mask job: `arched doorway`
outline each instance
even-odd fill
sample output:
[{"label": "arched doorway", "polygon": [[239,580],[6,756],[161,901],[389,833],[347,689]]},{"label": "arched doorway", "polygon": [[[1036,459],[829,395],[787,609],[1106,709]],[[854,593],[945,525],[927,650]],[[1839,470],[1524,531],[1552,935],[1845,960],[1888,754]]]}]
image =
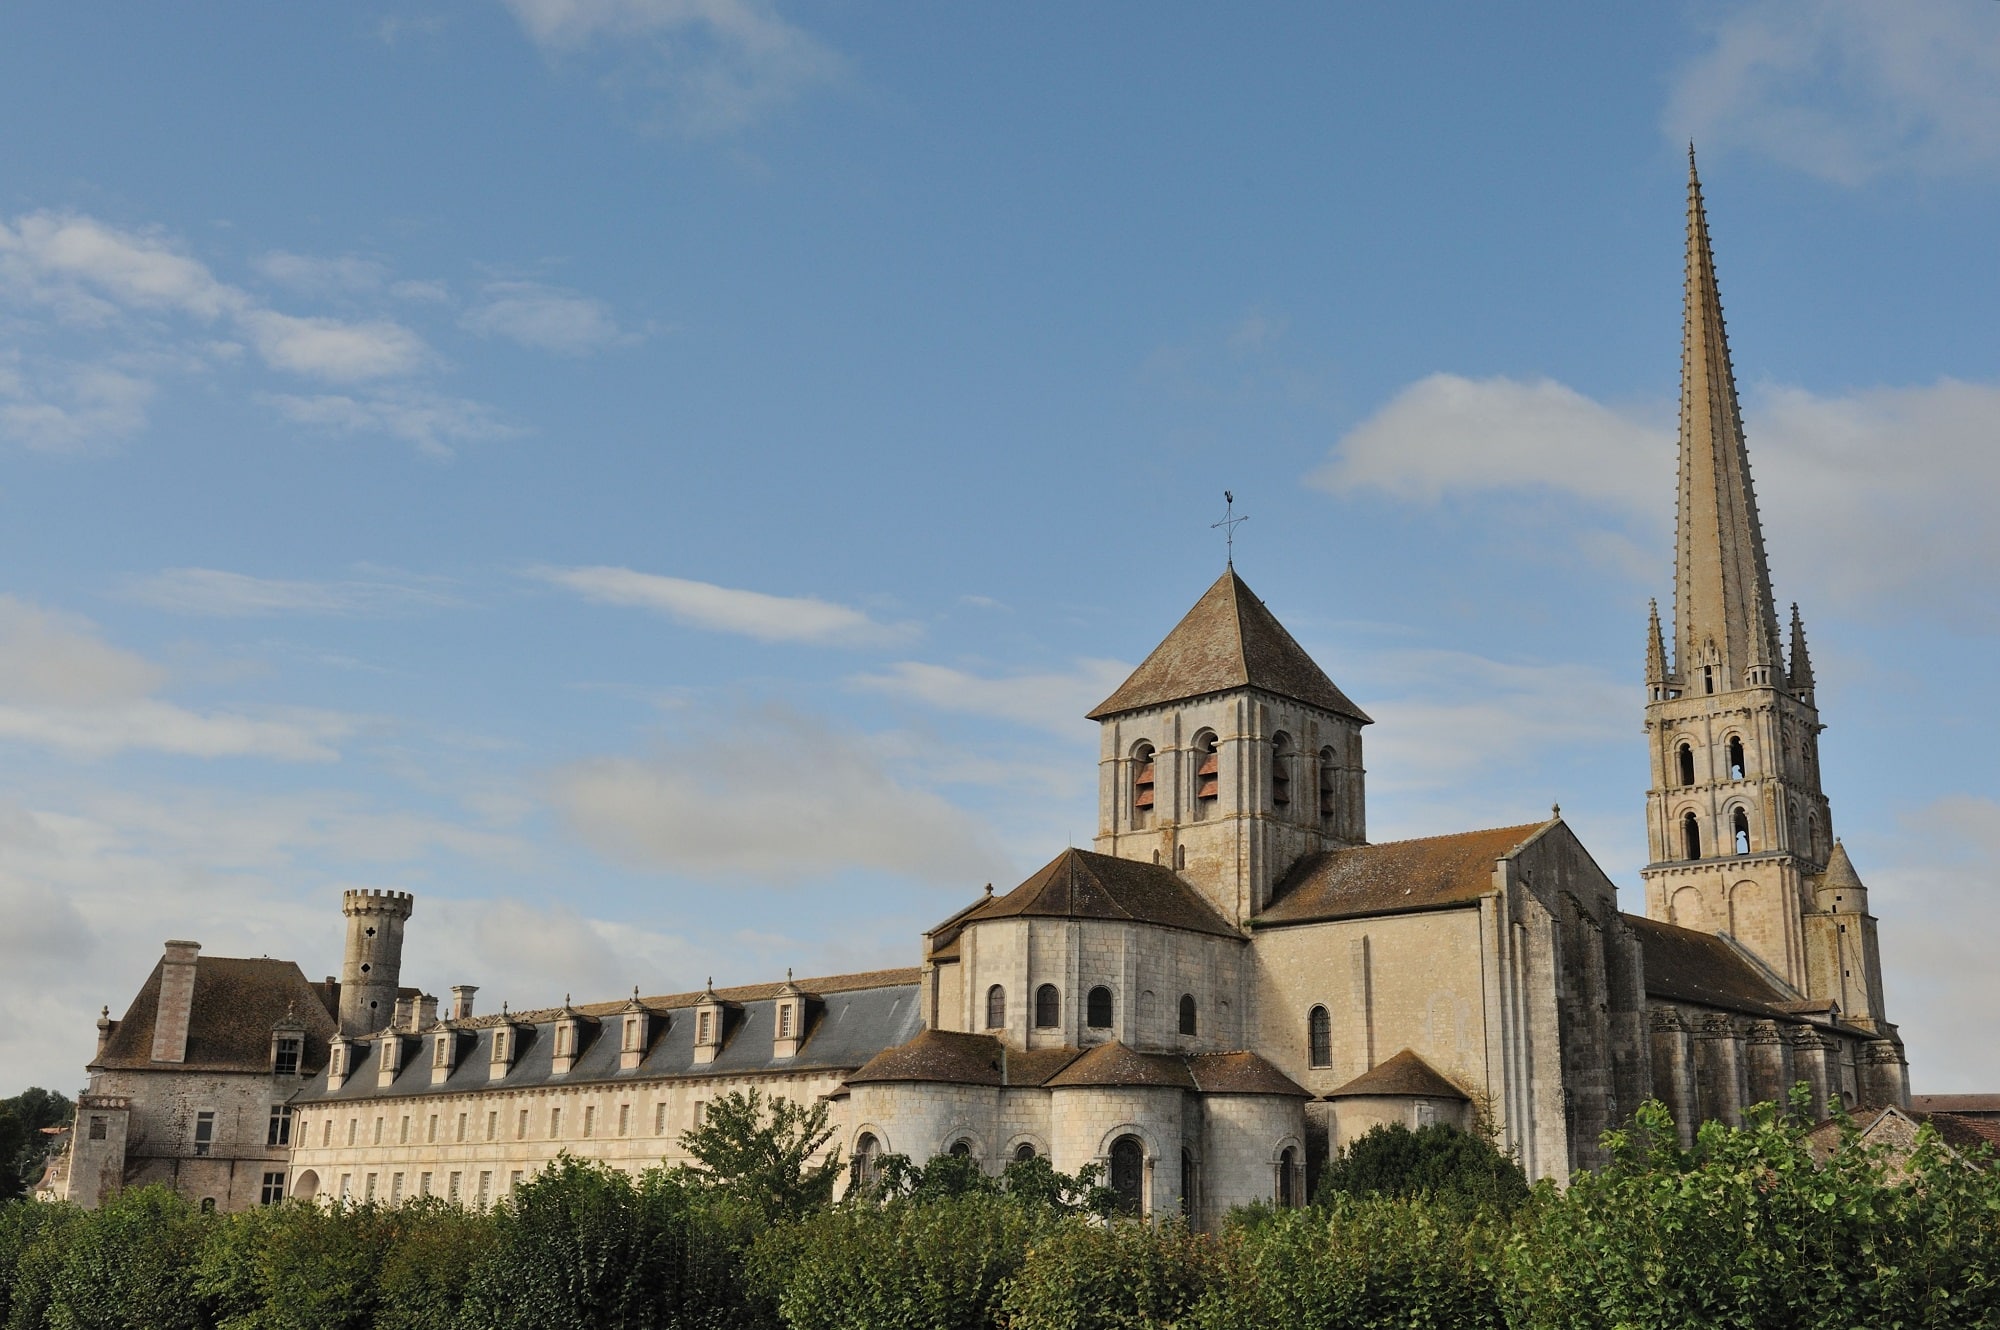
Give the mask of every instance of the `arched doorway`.
[{"label": "arched doorway", "polygon": [[298,1174],[294,1181],[291,1194],[295,1199],[310,1201],[316,1197],[320,1182],[316,1172],[309,1169]]},{"label": "arched doorway", "polygon": [[1278,1161],[1277,1202],[1280,1208],[1296,1208],[1299,1204],[1297,1175],[1298,1165],[1298,1150],[1288,1145],[1281,1153]]},{"label": "arched doorway", "polygon": [[1125,1134],[1114,1141],[1109,1152],[1109,1185],[1118,1198],[1120,1209],[1126,1213],[1137,1214],[1142,1211],[1144,1200],[1144,1148],[1139,1138]]}]

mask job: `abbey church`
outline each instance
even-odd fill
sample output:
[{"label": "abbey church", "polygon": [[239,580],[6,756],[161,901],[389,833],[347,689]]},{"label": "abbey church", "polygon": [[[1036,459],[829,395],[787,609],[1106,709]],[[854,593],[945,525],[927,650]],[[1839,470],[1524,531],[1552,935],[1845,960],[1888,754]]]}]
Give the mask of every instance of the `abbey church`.
[{"label": "abbey church", "polygon": [[1067,849],[1011,890],[978,894],[912,944],[909,968],[516,1011],[477,1011],[473,987],[452,988],[448,1004],[402,983],[401,952],[417,903],[401,892],[349,892],[341,975],[312,982],[294,962],[203,957],[195,942],[172,942],[121,1018],[105,1015],[58,1191],[90,1205],[120,1186],[162,1181],[226,1210],[291,1196],[395,1202],[425,1194],[489,1206],[564,1151],[635,1170],[680,1158],[679,1140],[717,1096],[746,1089],[830,1106],[835,1149],[864,1173],[883,1155],[966,1154],[991,1171],[1033,1154],[1068,1172],[1098,1162],[1132,1210],[1214,1225],[1237,1204],[1304,1202],[1325,1160],[1377,1124],[1447,1122],[1488,1131],[1537,1178],[1601,1163],[1600,1136],[1649,1098],[1664,1100],[1685,1132],[1809,1084],[1814,1107],[1908,1104],[1906,1059],[1884,1004],[1875,922],[1821,786],[1813,673],[1797,607],[1782,634],[1759,523],[1700,188],[1690,166],[1675,584],[1667,623],[1655,609],[1646,641],[1642,731],[1651,759],[1643,915],[1622,913],[1615,885],[1560,816],[1378,845],[1367,840],[1364,734],[1371,718],[1309,656],[1231,567],[1089,718],[1100,725],[1098,831],[1092,849]]}]

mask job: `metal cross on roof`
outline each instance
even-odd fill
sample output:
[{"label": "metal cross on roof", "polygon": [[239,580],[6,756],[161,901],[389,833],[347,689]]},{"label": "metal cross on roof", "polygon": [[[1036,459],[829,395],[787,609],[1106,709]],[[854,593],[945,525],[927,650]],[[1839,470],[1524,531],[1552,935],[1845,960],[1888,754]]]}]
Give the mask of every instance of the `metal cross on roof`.
[{"label": "metal cross on roof", "polygon": [[1226,509],[1224,519],[1211,525],[1211,529],[1225,529],[1227,566],[1233,570],[1233,537],[1235,527],[1249,520],[1248,516],[1234,516],[1233,511],[1233,492],[1225,490]]}]

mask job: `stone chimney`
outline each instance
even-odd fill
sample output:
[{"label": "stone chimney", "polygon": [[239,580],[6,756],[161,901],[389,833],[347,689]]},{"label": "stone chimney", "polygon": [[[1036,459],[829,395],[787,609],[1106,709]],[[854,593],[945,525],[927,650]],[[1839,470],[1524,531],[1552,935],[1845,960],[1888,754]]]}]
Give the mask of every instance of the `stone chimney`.
[{"label": "stone chimney", "polygon": [[169,940],[165,944],[151,1058],[155,1062],[181,1063],[185,1060],[190,1023],[198,954],[201,946],[198,942]]},{"label": "stone chimney", "polygon": [[414,1000],[409,997],[398,996],[394,999],[393,1012],[389,1028],[399,1032],[411,1029],[414,1012]]},{"label": "stone chimney", "polygon": [[96,1053],[93,1061],[101,1061],[118,1024],[109,1017],[108,1006],[103,1006],[96,1026],[98,1030]]},{"label": "stone chimney", "polygon": [[479,989],[474,985],[453,985],[450,990],[452,997],[451,1020],[468,1020],[474,1015],[474,996]]},{"label": "stone chimney", "polygon": [[410,1029],[412,1033],[422,1033],[437,1023],[439,1000],[435,995],[421,994],[416,1001],[416,1007],[414,1019]]}]

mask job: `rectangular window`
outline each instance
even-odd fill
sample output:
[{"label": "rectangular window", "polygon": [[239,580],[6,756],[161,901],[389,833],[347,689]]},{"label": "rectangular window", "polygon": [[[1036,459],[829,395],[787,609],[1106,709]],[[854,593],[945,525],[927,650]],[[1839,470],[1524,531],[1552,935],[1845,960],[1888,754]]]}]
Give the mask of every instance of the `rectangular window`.
[{"label": "rectangular window", "polygon": [[358,1119],[350,1118],[346,1135],[346,1144],[350,1147],[355,1146],[357,1139]]},{"label": "rectangular window", "polygon": [[525,1139],[528,1133],[529,1117],[529,1110],[521,1109],[518,1114],[517,1129],[517,1139]]},{"label": "rectangular window", "polygon": [[433,1182],[434,1174],[428,1171],[420,1173],[419,1184],[419,1196],[428,1197],[433,1194]]},{"label": "rectangular window", "polygon": [[399,1127],[398,1144],[408,1144],[410,1136],[410,1116],[401,1116]]},{"label": "rectangular window", "polygon": [[332,1119],[328,1118],[323,1125],[322,1142],[322,1148],[329,1148],[331,1143]]},{"label": "rectangular window", "polygon": [[215,1135],[215,1123],[216,1115],[214,1111],[202,1110],[197,1113],[194,1129],[193,1150],[196,1157],[206,1157],[211,1154]]},{"label": "rectangular window", "polygon": [[778,1038],[790,1038],[792,1031],[793,1007],[788,1003],[780,1005],[778,1009]]},{"label": "rectangular window", "polygon": [[483,1210],[487,1208],[490,1200],[492,1176],[492,1171],[481,1171],[479,1175],[477,1196],[476,1203],[478,1208]]},{"label": "rectangular window", "polygon": [[276,1204],[284,1199],[286,1175],[284,1171],[267,1171],[262,1174],[260,1193],[260,1204],[265,1205]]},{"label": "rectangular window", "polygon": [[549,1135],[551,1139],[560,1139],[561,1135],[562,1108],[553,1106],[550,1111]]},{"label": "rectangular window", "polygon": [[455,1135],[455,1140],[462,1142],[467,1139],[467,1129],[468,1115],[464,1113],[459,1113],[456,1118]]},{"label": "rectangular window", "polygon": [[666,1122],[668,1106],[664,1100],[655,1105],[655,1118],[653,1131],[656,1136],[663,1136],[666,1132]]},{"label": "rectangular window", "polygon": [[285,1105],[273,1105],[270,1112],[267,1130],[267,1146],[287,1146],[291,1143],[293,1110]]},{"label": "rectangular window", "polygon": [[619,1108],[617,1134],[621,1137],[629,1134],[631,1106],[627,1104],[621,1104]]},{"label": "rectangular window", "polygon": [[498,1115],[497,1111],[489,1111],[486,1127],[486,1140],[492,1140],[497,1139],[497,1125]]},{"label": "rectangular window", "polygon": [[338,1191],[339,1198],[344,1201],[352,1198],[352,1174],[343,1172],[340,1176]]},{"label": "rectangular window", "polygon": [[403,1198],[405,1174],[401,1172],[394,1172],[391,1179],[390,1204],[395,1205],[400,1204]]},{"label": "rectangular window", "polygon": [[457,1171],[449,1172],[448,1179],[447,1200],[453,1204],[459,1203],[461,1196],[462,1173]]},{"label": "rectangular window", "polygon": [[710,1042],[712,1029],[712,1013],[705,1011],[698,1013],[696,1044],[706,1044]]},{"label": "rectangular window", "polygon": [[366,1174],[364,1180],[364,1189],[363,1198],[365,1202],[372,1202],[376,1195],[378,1175],[372,1172]]},{"label": "rectangular window", "polygon": [[428,1116],[426,1131],[426,1142],[431,1143],[437,1140],[438,1125],[439,1117],[435,1113]]},{"label": "rectangular window", "polygon": [[378,1145],[382,1143],[383,1130],[385,1118],[378,1117],[374,1120],[373,1129],[373,1139],[372,1143]]},{"label": "rectangular window", "polygon": [[692,1126],[698,1128],[703,1125],[705,1118],[706,1102],[701,1100],[694,1100],[692,1114]]},{"label": "rectangular window", "polygon": [[276,1042],[273,1061],[274,1074],[280,1076],[296,1076],[299,1072],[301,1056],[300,1041],[293,1039],[281,1039]]},{"label": "rectangular window", "polygon": [[594,1137],[597,1111],[595,1106],[587,1106],[584,1111],[582,1135],[585,1139]]},{"label": "rectangular window", "polygon": [[90,1120],[89,1127],[89,1139],[102,1141],[108,1139],[108,1121],[105,1117],[93,1115]]},{"label": "rectangular window", "polygon": [[519,1189],[523,1180],[523,1172],[520,1170],[513,1170],[510,1175],[509,1187],[510,1193]]}]

